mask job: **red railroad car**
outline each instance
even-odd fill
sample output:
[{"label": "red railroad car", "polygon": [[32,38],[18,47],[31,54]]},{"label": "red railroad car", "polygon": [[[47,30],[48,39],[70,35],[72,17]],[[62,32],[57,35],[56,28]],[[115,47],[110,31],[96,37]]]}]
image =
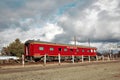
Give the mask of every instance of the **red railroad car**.
[{"label": "red railroad car", "polygon": [[97,48],[95,47],[91,47],[78,45],[64,44],[60,44],[47,42],[39,41],[29,40],[25,42],[25,56],[28,57],[40,57],[45,55],[50,56],[58,56],[58,54],[61,56],[73,56],[71,55],[78,56],[96,56],[96,52]]}]

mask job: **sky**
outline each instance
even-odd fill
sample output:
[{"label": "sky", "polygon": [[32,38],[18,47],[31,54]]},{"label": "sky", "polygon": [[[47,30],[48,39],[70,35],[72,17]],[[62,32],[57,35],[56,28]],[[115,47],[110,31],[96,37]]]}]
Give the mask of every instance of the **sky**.
[{"label": "sky", "polygon": [[88,45],[88,41],[89,39],[91,43],[90,45],[98,48],[99,50],[102,49],[110,48],[110,46],[115,46],[120,44],[120,0],[0,0],[0,49],[4,46],[6,46],[17,38],[19,38],[23,43],[27,40],[39,40],[43,41],[60,43],[64,43],[68,44],[73,43],[74,37],[75,36],[76,36],[78,45]]}]

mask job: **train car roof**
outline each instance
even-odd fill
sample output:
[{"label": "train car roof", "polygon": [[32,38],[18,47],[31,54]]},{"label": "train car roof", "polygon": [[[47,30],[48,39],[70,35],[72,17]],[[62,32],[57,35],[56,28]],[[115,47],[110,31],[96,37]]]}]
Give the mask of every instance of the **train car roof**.
[{"label": "train car roof", "polygon": [[[68,44],[56,43],[43,41],[37,41],[33,40],[29,40],[25,42],[25,45],[30,44],[46,44],[53,45],[66,46],[71,46],[71,47],[75,46],[75,45],[71,44]],[[76,45],[76,46],[76,47],[87,48],[93,48],[97,49],[98,48],[94,47],[89,46],[91,47],[82,45]]]}]

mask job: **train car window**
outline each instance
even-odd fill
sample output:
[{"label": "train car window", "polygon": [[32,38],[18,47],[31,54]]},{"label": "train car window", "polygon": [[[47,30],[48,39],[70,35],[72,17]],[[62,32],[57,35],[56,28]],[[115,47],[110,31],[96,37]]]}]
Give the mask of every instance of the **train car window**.
[{"label": "train car window", "polygon": [[93,52],[92,48],[91,51],[92,52]]},{"label": "train car window", "polygon": [[87,52],[92,52],[89,50],[87,50]]},{"label": "train car window", "polygon": [[76,51],[77,52],[79,52],[78,48]]},{"label": "train car window", "polygon": [[39,47],[39,50],[44,50],[44,47]]},{"label": "train car window", "polygon": [[82,52],[85,52],[85,50],[82,50]]},{"label": "train car window", "polygon": [[70,49],[71,52],[73,52],[73,49]]},{"label": "train car window", "polygon": [[53,51],[54,49],[55,48],[50,48],[50,51]]},{"label": "train car window", "polygon": [[91,52],[91,50],[88,51]]},{"label": "train car window", "polygon": [[59,51],[62,51],[62,48],[58,48]]},{"label": "train car window", "polygon": [[96,50],[93,51],[96,52]]},{"label": "train car window", "polygon": [[67,48],[64,48],[64,51],[67,51]]}]

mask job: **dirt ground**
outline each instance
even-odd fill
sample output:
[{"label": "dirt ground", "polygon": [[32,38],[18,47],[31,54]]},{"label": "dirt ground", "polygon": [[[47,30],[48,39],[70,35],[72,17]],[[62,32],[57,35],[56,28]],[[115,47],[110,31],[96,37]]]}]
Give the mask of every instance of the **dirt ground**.
[{"label": "dirt ground", "polygon": [[[0,74],[0,80],[120,80],[120,62],[114,62],[110,63],[100,64],[95,63],[94,65],[94,63],[89,65],[77,65],[81,63],[76,63],[69,67],[69,64],[67,67],[55,68],[57,67],[49,68],[48,70],[47,66],[48,67],[47,65],[46,68],[43,69],[39,66],[36,67],[36,70],[34,67],[30,67],[28,68],[32,70],[27,70],[27,67],[25,67],[26,69],[26,71],[12,72]],[[13,69],[11,68],[10,68],[11,70]],[[38,68],[40,67],[40,69]]]}]

